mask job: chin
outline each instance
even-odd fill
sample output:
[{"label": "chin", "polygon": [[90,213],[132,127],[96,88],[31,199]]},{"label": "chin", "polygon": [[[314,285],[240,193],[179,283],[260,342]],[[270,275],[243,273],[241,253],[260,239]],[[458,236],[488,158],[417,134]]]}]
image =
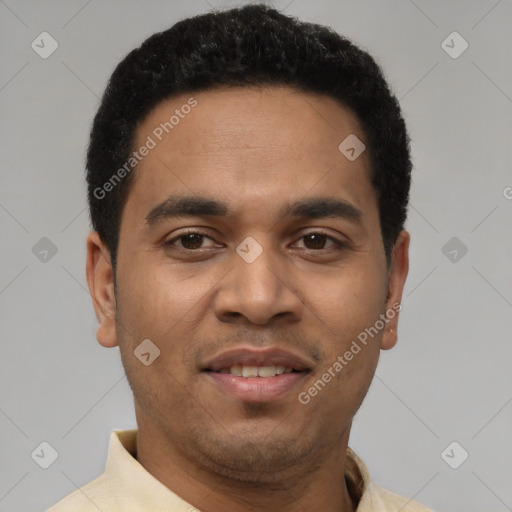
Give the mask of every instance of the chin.
[{"label": "chin", "polygon": [[230,434],[224,429],[221,436],[214,439],[214,435],[206,437],[203,429],[199,438],[195,439],[196,452],[201,454],[201,463],[207,466],[213,471],[218,474],[236,481],[250,483],[270,483],[294,475],[306,465],[306,470],[310,471],[319,452],[316,443],[307,442],[304,436],[286,436],[277,434],[279,426],[273,432],[258,435],[254,432],[236,433]]}]

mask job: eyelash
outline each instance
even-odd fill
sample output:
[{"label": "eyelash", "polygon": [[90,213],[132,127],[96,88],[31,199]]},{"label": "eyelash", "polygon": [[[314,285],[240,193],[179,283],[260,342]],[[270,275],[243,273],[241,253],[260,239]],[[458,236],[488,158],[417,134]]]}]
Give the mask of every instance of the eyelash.
[{"label": "eyelash", "polygon": [[[189,230],[178,235],[170,239],[163,242],[161,246],[168,247],[172,247],[176,241],[188,235],[197,235],[212,239],[208,233],[201,231],[193,230]],[[330,235],[321,231],[311,231],[298,238],[301,240],[306,237],[310,235],[316,234],[324,236],[335,244],[335,250],[339,250],[345,248],[347,244]],[[200,248],[196,249],[190,249],[175,247],[178,251],[189,253],[199,253],[205,250]],[[316,252],[327,251],[330,249],[307,249],[306,247],[305,251]]]}]

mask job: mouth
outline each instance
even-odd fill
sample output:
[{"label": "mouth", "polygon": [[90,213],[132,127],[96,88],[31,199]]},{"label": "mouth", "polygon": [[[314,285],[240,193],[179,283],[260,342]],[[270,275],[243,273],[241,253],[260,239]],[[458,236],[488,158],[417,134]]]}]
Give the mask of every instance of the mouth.
[{"label": "mouth", "polygon": [[201,370],[210,384],[223,394],[244,402],[263,402],[275,400],[285,395],[297,387],[312,370],[313,363],[304,357],[276,348],[269,348],[262,350],[256,350],[252,347],[225,352],[205,363]]},{"label": "mouth", "polygon": [[[300,370],[295,370],[290,367],[286,367],[282,365],[252,366],[248,365],[234,365],[234,366],[223,368],[215,373],[237,375],[235,376],[246,378],[251,378],[255,377],[268,378],[284,374],[302,371]],[[214,371],[208,369],[204,371]]]}]

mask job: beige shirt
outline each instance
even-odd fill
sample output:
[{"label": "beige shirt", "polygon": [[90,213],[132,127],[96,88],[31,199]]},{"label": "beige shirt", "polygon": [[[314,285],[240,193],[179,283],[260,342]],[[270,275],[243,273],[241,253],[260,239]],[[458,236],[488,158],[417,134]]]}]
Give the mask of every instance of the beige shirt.
[{"label": "beige shirt", "polygon": [[[97,478],[73,492],[45,512],[199,512],[195,508],[175,494],[149,473],[135,458],[137,443],[138,429],[113,431],[111,434],[105,472]],[[390,492],[371,482],[368,470],[363,462],[349,447],[347,453],[346,478],[349,489],[362,489],[362,494],[356,512],[433,512],[418,503]]]}]

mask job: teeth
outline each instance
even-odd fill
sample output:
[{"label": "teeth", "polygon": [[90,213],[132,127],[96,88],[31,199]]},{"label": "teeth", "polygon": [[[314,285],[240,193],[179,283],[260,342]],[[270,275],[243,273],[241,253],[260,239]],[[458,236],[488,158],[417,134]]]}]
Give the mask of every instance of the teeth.
[{"label": "teeth", "polygon": [[237,376],[241,376],[243,375],[242,371],[243,367],[241,366],[234,366],[229,369],[226,369],[228,374],[229,373],[230,373]]},{"label": "teeth", "polygon": [[276,372],[276,370],[275,366],[264,366],[258,368],[258,375],[261,377],[271,377],[275,376]]},{"label": "teeth", "polygon": [[245,377],[257,377],[258,375],[258,367],[254,366],[243,366],[242,369],[242,376]]},{"label": "teeth", "polygon": [[247,366],[235,365],[228,369],[228,368],[220,370],[220,373],[229,373],[233,375],[247,377],[272,377],[286,373],[290,373],[293,371],[292,368],[286,367],[280,365],[274,366]]}]

